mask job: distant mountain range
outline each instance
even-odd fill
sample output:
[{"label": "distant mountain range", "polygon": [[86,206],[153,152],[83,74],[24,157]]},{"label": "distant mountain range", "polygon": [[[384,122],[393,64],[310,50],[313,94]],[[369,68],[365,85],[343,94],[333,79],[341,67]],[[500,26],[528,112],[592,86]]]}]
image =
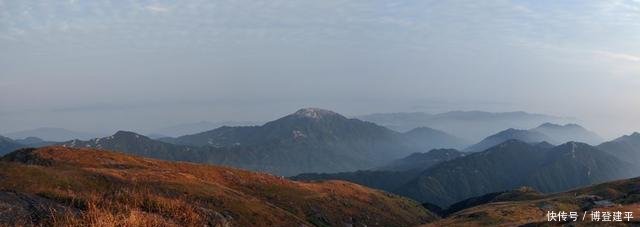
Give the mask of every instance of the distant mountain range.
[{"label": "distant mountain range", "polygon": [[6,137],[0,136],[0,155],[4,155],[5,154],[13,151],[20,148],[24,147],[24,145],[17,142],[11,139]]},{"label": "distant mountain range", "polygon": [[637,132],[630,135],[623,136],[612,141],[601,144],[597,147],[606,151],[622,160],[625,160],[634,163],[640,163],[640,133]]},{"label": "distant mountain range", "polygon": [[478,141],[487,136],[508,128],[532,128],[547,122],[565,123],[573,120],[571,119],[539,114],[534,114],[523,112],[509,112],[495,113],[479,111],[453,111],[439,114],[432,114],[419,112],[413,113],[383,113],[360,116],[356,118],[372,122],[399,131],[407,131],[419,127],[428,127],[440,130],[465,139],[469,141]]},{"label": "distant mountain range", "polygon": [[[334,225],[344,217],[334,213],[327,213],[322,209],[336,209],[342,212],[350,212],[349,206],[377,214],[384,209],[394,209],[391,214],[407,217],[409,221],[388,216],[351,220],[343,223],[404,225],[436,221],[435,212],[445,218],[439,224],[479,223],[484,220],[459,214],[475,215],[479,212],[494,212],[498,203],[521,208],[515,201],[529,203],[535,199],[544,200],[555,197],[544,193],[554,193],[613,180],[640,176],[640,133],[635,133],[604,143],[601,137],[577,124],[558,125],[544,122],[526,129],[510,128],[491,135],[472,145],[465,139],[428,127],[417,127],[405,132],[398,132],[368,121],[348,118],[332,111],[315,108],[306,108],[259,126],[223,126],[207,131],[179,136],[154,139],[133,132],[119,131],[111,136],[89,139],[73,139],[62,142],[55,142],[30,135],[16,139],[0,136],[0,155],[22,149],[7,156],[0,163],[0,179],[15,182],[19,177],[6,166],[21,168],[22,164],[41,165],[54,173],[50,177],[66,177],[55,172],[64,167],[71,172],[100,167],[110,175],[103,179],[145,179],[149,177],[177,177],[181,182],[162,182],[178,187],[191,187],[183,181],[196,178],[200,181],[207,181],[184,168],[206,168],[191,164],[169,163],[107,152],[101,153],[93,149],[118,151],[128,154],[167,160],[206,163],[290,176],[291,181],[277,177],[246,172],[224,167],[212,167],[225,179],[229,178],[252,190],[249,194],[268,204],[286,208],[287,212],[295,211],[293,219],[308,218],[294,224]],[[519,112],[496,114],[480,112],[452,112],[436,116],[453,125],[468,121],[470,130],[478,119],[491,119],[502,124],[524,123],[549,118],[543,115],[533,115]],[[7,199],[14,201],[24,198],[50,208],[60,208],[66,206],[64,202],[60,204],[55,195],[18,188],[10,194],[0,192],[0,203]],[[317,202],[326,200],[307,200],[311,197],[326,196],[331,193],[331,204],[294,209],[290,204],[309,201]],[[382,201],[383,205],[370,210],[341,189],[361,192],[369,196],[368,204]],[[400,197],[351,184],[332,180],[343,180],[407,197],[417,201],[432,212],[412,208],[418,205]],[[290,198],[288,190],[306,190],[301,198]],[[155,169],[140,176],[150,162],[167,169]],[[84,178],[80,175],[72,175],[84,183],[99,184],[94,178]],[[17,205],[15,209],[33,212],[32,208]],[[332,205],[341,199],[348,200],[337,208]],[[284,189],[270,184],[294,184]],[[50,145],[61,145],[34,150],[26,147],[41,147]],[[65,166],[59,163],[73,163],[84,167]],[[610,195],[623,207],[626,202]],[[205,185],[216,184],[221,178],[216,178]],[[235,201],[245,201],[238,197],[227,197]],[[260,217],[273,218],[265,214],[256,212]],[[266,179],[267,183],[249,183]],[[549,204],[558,205],[557,201],[548,200]],[[225,219],[227,223],[244,223]],[[585,205],[589,202],[574,197]],[[407,205],[404,211],[394,210]],[[179,203],[185,202],[178,198],[172,198]],[[423,119],[423,115],[417,113],[418,119]],[[0,211],[0,220],[5,217]],[[245,212],[241,209],[232,212]]]},{"label": "distant mountain range", "polygon": [[509,140],[487,150],[442,161],[425,169],[417,170],[413,167],[397,168],[389,170],[363,171],[332,174],[302,174],[292,178],[299,180],[317,180],[336,179],[345,180],[392,192],[442,207],[446,207],[461,200],[493,192],[509,190],[524,186],[528,186],[543,192],[556,192],[611,180],[633,177],[640,174],[640,166],[636,160],[629,157],[640,157],[640,134],[635,133],[595,147],[584,143],[570,142],[555,147],[548,143],[533,144],[515,140]]},{"label": "distant mountain range", "polygon": [[131,154],[167,160],[184,161],[194,161],[200,158],[197,148],[195,148],[184,146],[179,146],[151,139],[145,136],[126,131],[117,131],[114,135],[106,137],[93,139],[85,141],[81,140],[73,140],[58,144],[63,147],[84,148],[107,149],[105,150],[119,151]]},{"label": "distant mountain range", "polygon": [[439,131],[426,128],[420,128],[407,133],[399,133],[375,124],[355,119],[350,119],[331,111],[314,108],[306,108],[284,117],[260,126],[224,127],[196,134],[172,138],[165,138],[156,141],[134,133],[120,132],[113,136],[87,141],[76,140],[65,142],[64,145],[70,147],[89,147],[121,151],[129,153],[164,159],[201,162],[225,165],[289,176],[305,172],[338,172],[372,168],[386,164],[390,160],[400,158],[416,152],[423,152],[433,148],[465,147],[463,140]]},{"label": "distant mountain range", "polygon": [[217,122],[201,121],[199,122],[182,124],[161,128],[156,130],[146,135],[152,138],[173,137],[195,134],[225,126],[247,126],[258,125],[262,124],[258,122],[242,121],[231,121]]},{"label": "distant mountain range", "polygon": [[385,166],[369,170],[361,170],[353,172],[329,173],[307,173],[298,175],[290,178],[296,180],[316,180],[331,179],[348,181],[371,187],[388,191],[394,191],[399,185],[403,185],[417,177],[425,170],[439,163],[463,157],[465,153],[452,149],[436,149],[423,153],[414,153],[404,158],[393,161]]},{"label": "distant mountain range", "polygon": [[581,126],[577,124],[569,124],[561,125],[549,123],[545,123],[537,127],[529,130],[531,131],[539,132],[550,137],[555,141],[562,143],[571,141],[587,143],[587,144],[596,145],[604,142],[604,139],[594,132],[588,130]]},{"label": "distant mountain range", "polygon": [[[534,145],[512,140],[486,151],[463,156],[436,164],[430,169],[453,162],[470,163],[462,160],[472,157],[476,160],[496,160],[486,157],[507,156],[499,159],[514,161],[516,156],[524,158],[506,167],[495,167],[504,170],[513,170],[513,166],[526,162],[534,150],[542,151],[542,168],[531,169],[527,164],[515,172],[499,171],[485,176],[480,167],[490,162],[480,161],[473,168],[478,171],[469,171],[468,165],[429,176],[438,180],[455,175],[470,175],[460,179],[460,184],[470,183],[480,189],[494,186],[476,182],[490,181],[510,175],[520,175],[523,180],[528,179],[535,184],[548,186],[560,181],[571,184],[586,180],[590,186],[552,194],[545,194],[533,187],[516,187],[466,198],[441,208],[430,203],[419,204],[409,199],[350,183],[337,181],[315,182],[298,182],[271,175],[224,167],[163,161],[94,149],[54,147],[20,149],[0,158],[0,203],[5,210],[0,213],[0,223],[19,226],[68,225],[90,226],[98,223],[111,226],[139,226],[151,223],[155,226],[175,225],[186,226],[214,225],[219,226],[251,226],[264,223],[276,226],[420,226],[428,227],[443,226],[548,226],[547,211],[573,211],[581,215],[589,215],[591,211],[638,211],[640,177],[593,185],[589,182],[602,180],[608,170],[618,171],[629,166],[611,167],[619,163],[596,148],[585,144],[569,143],[550,148],[547,144]],[[601,145],[613,148],[606,154],[635,148],[640,140],[640,134],[635,133]],[[577,226],[599,225],[588,217]],[[438,150],[430,157],[441,158],[449,150]],[[624,225],[636,225],[635,221],[620,223]],[[391,171],[381,171],[380,173],[402,173]],[[455,189],[463,191],[467,188],[461,186]],[[537,174],[526,174],[528,169]],[[429,159],[423,155],[416,158]]]},{"label": "distant mountain range", "polygon": [[420,148],[424,151],[428,151],[432,149],[446,148],[461,149],[471,144],[471,142],[435,129],[430,128],[426,127],[420,127],[411,130],[403,134],[403,140],[413,146]]},{"label": "distant mountain range", "polygon": [[611,155],[586,144],[574,143],[568,143],[550,149],[512,140],[488,150],[461,158],[439,164],[425,171],[418,177],[397,188],[394,192],[424,202],[428,202],[445,207],[464,199],[492,192],[514,189],[523,186],[530,186],[542,192],[556,192],[611,180],[633,177],[640,173],[638,166],[618,159]]},{"label": "distant mountain range", "polygon": [[588,130],[576,124],[557,125],[549,123],[545,123],[535,128],[527,130],[520,130],[511,128],[490,136],[480,142],[465,149],[466,152],[475,152],[482,151],[509,140],[518,140],[529,143],[535,143],[546,142],[552,144],[559,144],[569,142],[581,142],[595,145],[603,142],[604,140],[595,133]]},{"label": "distant mountain range", "polygon": [[[75,139],[56,144],[67,147],[113,150],[141,156],[170,160],[205,163],[229,166],[293,177],[297,180],[314,180],[341,179],[403,195],[419,201],[445,207],[465,199],[498,191],[509,190],[523,186],[529,186],[544,193],[555,192],[610,180],[636,176],[640,171],[640,134],[636,133],[596,146],[592,146],[581,142],[599,143],[603,140],[596,134],[576,124],[559,125],[544,123],[527,130],[508,129],[488,137],[476,144],[470,146],[466,140],[429,127],[418,127],[403,133],[394,131],[370,122],[347,118],[332,111],[314,108],[306,108],[260,126],[225,126],[199,133],[173,138],[169,137],[156,140],[132,132],[120,131],[111,136],[86,140]],[[54,143],[35,137],[19,139],[0,138],[0,153],[6,153],[22,147],[41,147]],[[450,112],[444,118],[467,119],[469,112]],[[500,120],[509,115],[513,119],[520,119],[523,113],[496,114]],[[544,118],[533,114],[530,118]],[[479,114],[485,118],[493,115]]]},{"label": "distant mountain range", "polygon": [[[471,147],[483,151],[470,154],[451,149],[440,149],[425,153],[415,152],[432,147],[433,138],[450,139],[450,146],[460,147],[455,137],[427,128],[419,128],[406,133],[398,133],[374,124],[347,118],[331,111],[308,108],[260,126],[240,127],[223,127],[202,133],[174,138],[167,142],[158,141],[130,132],[119,132],[109,137],[84,141],[75,140],[62,144],[69,147],[88,147],[121,151],[133,154],[164,159],[219,164],[286,175],[310,172],[292,178],[301,180],[341,179],[408,196],[422,202],[428,202],[444,207],[461,200],[491,192],[508,190],[521,186],[530,186],[543,192],[554,192],[614,179],[635,176],[638,172],[638,166],[630,162],[628,157],[640,158],[640,138],[639,133],[623,137],[596,147],[581,143],[572,142],[557,146],[541,141],[557,141],[541,132],[560,131],[570,128],[571,135],[565,135],[559,139],[577,138],[581,135],[591,135],[588,131],[576,125],[561,126],[545,124],[530,130],[520,130],[510,129],[492,136]],[[422,141],[418,136],[426,136]]]},{"label": "distant mountain range", "polygon": [[0,223],[10,226],[413,226],[434,221],[439,218],[412,200],[346,182],[301,183],[271,175],[224,167],[163,161],[92,149],[55,147],[19,150],[0,158],[0,204],[2,208]]},{"label": "distant mountain range", "polygon": [[24,145],[24,146],[37,148],[38,147],[42,147],[56,144],[56,142],[48,141],[46,141],[40,138],[36,137],[27,137],[23,139],[19,139],[13,140],[16,142]]},{"label": "distant mountain range", "polygon": [[553,144],[558,143],[553,139],[546,135],[536,131],[524,130],[512,129],[508,129],[495,134],[488,137],[476,144],[469,147],[464,150],[466,152],[478,152],[483,151],[510,140],[516,140],[528,143],[536,143],[545,142]]},{"label": "distant mountain range", "polygon": [[24,139],[14,140],[10,138],[6,137],[0,136],[0,156],[18,149],[28,147],[41,147],[55,144],[55,142],[53,142],[45,141],[39,138],[35,137],[28,137]]},{"label": "distant mountain range", "polygon": [[71,140],[76,139],[85,140],[99,137],[104,135],[96,133],[82,132],[74,131],[61,128],[44,127],[34,129],[15,132],[5,134],[5,136],[14,139],[24,139],[28,137],[36,137],[45,141],[50,141],[59,142]]}]

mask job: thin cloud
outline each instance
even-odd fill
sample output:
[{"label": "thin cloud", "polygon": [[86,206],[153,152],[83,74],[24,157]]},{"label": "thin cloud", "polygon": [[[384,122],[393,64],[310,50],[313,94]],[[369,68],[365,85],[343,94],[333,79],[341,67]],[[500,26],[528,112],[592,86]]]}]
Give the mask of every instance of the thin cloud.
[{"label": "thin cloud", "polygon": [[621,53],[617,53],[605,51],[592,51],[592,53],[596,54],[596,55],[612,59],[616,60],[620,60],[634,62],[640,62],[640,57],[638,56],[627,54]]},{"label": "thin cloud", "polygon": [[555,45],[547,44],[544,43],[530,42],[526,40],[518,43],[514,43],[515,45],[524,47],[532,49],[536,49],[543,50],[559,52],[575,54],[580,55],[588,54],[600,58],[606,58],[612,60],[632,62],[640,62],[640,56],[631,54],[600,50],[586,49],[563,47]]},{"label": "thin cloud", "polygon": [[[456,1],[305,1],[287,0],[265,1],[244,0],[222,1],[152,1],[130,0],[114,4],[109,1],[0,1],[0,65],[3,69],[2,81],[15,80],[10,86],[0,84],[0,109],[15,109],[10,116],[0,120],[6,130],[22,128],[21,122],[35,122],[54,121],[63,124],[81,124],[66,115],[86,116],[86,122],[98,117],[106,124],[150,124],[157,121],[203,116],[239,120],[264,119],[283,109],[316,103],[348,109],[394,109],[426,103],[422,101],[397,102],[415,97],[430,97],[462,100],[478,96],[494,101],[513,103],[529,108],[552,109],[579,117],[583,111],[573,113],[562,100],[554,99],[569,92],[580,94],[584,89],[599,90],[605,87],[617,87],[611,99],[634,101],[640,76],[640,45],[634,41],[640,39],[640,0],[590,0],[578,5],[560,2],[499,0],[495,1],[460,0]],[[127,103],[133,96],[162,101],[178,97],[228,100],[232,97],[249,100],[278,100],[241,103],[230,101],[217,109],[207,103],[177,108],[178,104],[166,104],[167,112],[153,105],[130,110]],[[165,114],[153,120],[142,118],[126,122],[112,113],[146,113],[147,109]],[[603,95],[595,93],[574,100],[576,108],[592,108]],[[461,107],[474,105],[501,110],[508,107],[473,102],[448,106]],[[340,101],[345,97],[355,100],[369,98],[377,101],[357,106],[345,101]],[[109,110],[91,106],[97,100],[113,100]],[[550,92],[533,96],[528,94],[539,90],[536,86],[541,86]],[[606,99],[597,110],[610,108]],[[236,116],[242,107],[248,110],[244,116]],[[32,106],[43,106],[43,111],[31,111]],[[639,112],[625,109],[630,117]],[[569,80],[574,90],[565,90]],[[23,116],[23,110],[33,112],[30,116]],[[284,84],[291,88],[278,89]]]},{"label": "thin cloud", "polygon": [[155,13],[166,13],[170,11],[170,8],[164,6],[158,5],[150,5],[145,7],[145,10]]}]

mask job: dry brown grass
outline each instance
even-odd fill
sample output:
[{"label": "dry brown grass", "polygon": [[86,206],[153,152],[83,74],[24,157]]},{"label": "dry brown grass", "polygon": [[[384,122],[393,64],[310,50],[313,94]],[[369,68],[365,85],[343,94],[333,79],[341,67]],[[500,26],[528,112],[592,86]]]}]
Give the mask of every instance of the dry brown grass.
[{"label": "dry brown grass", "polygon": [[[469,208],[455,213],[444,219],[423,226],[520,226],[526,224],[532,224],[532,226],[561,226],[557,223],[548,223],[546,215],[548,210],[554,211],[577,212],[582,216],[586,210],[588,216],[590,211],[610,211],[633,212],[635,217],[640,211],[640,178],[630,179],[611,182],[562,193],[547,195],[542,198],[538,198],[527,200],[491,203]],[[589,216],[584,221],[574,222],[566,226],[639,226],[640,222],[605,223],[603,222],[591,222]],[[610,200],[614,205],[610,207],[592,207],[584,206],[594,199],[588,198],[596,198],[595,200]]]},{"label": "dry brown grass", "polygon": [[13,191],[36,196],[64,206],[50,209],[30,224],[58,226],[276,226],[324,225],[333,226],[349,223],[372,226],[409,226],[431,221],[436,218],[415,202],[403,198],[349,183],[338,181],[319,183],[306,183],[290,181],[280,177],[229,168],[187,163],[169,162],[89,149],[74,149],[58,147],[49,147],[10,155],[0,162],[0,191]]}]

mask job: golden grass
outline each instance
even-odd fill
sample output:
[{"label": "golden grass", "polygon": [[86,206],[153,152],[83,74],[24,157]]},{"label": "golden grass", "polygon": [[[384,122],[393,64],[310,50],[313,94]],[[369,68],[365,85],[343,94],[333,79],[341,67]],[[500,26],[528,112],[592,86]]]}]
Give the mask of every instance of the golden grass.
[{"label": "golden grass", "polygon": [[[547,210],[555,211],[576,212],[584,216],[583,204],[588,203],[585,198],[598,198],[595,200],[609,200],[616,205],[609,207],[594,207],[586,210],[588,216],[591,211],[608,211],[613,212],[617,211],[626,212],[640,213],[640,203],[637,202],[639,198],[637,189],[640,187],[640,177],[635,179],[621,180],[556,194],[547,195],[542,198],[528,200],[491,203],[469,208],[455,213],[444,219],[422,226],[520,226],[526,224],[533,224],[533,226],[559,226],[554,223],[547,222]],[[574,222],[570,226],[639,226],[639,222],[606,223],[602,222],[591,222],[589,215],[584,221]]]},{"label": "golden grass", "polygon": [[14,191],[42,197],[69,208],[64,211],[54,209],[34,224],[58,226],[275,226],[327,225],[334,226],[348,223],[372,226],[410,226],[434,220],[434,216],[413,201],[353,184],[339,181],[320,183],[306,183],[290,181],[279,177],[231,168],[187,163],[169,162],[89,149],[74,149],[58,147],[48,147],[22,153],[30,155],[27,160],[8,155],[0,163],[0,191]]}]

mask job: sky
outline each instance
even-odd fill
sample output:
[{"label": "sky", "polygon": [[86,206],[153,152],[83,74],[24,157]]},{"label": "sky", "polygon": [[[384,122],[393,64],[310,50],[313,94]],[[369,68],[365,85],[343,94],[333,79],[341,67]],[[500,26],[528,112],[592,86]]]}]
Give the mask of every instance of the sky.
[{"label": "sky", "polygon": [[0,133],[40,127],[61,127],[82,131],[107,132],[122,129],[143,132],[176,124],[201,121],[260,121],[271,120],[304,107],[327,108],[349,116],[377,112],[424,112],[435,113],[453,110],[524,111],[576,118],[588,128],[610,138],[640,130],[640,0],[571,0],[563,1],[541,0],[466,0],[432,1],[325,0],[321,1],[293,0],[182,0],[178,1],[100,0],[37,1],[25,0],[0,0]]}]

